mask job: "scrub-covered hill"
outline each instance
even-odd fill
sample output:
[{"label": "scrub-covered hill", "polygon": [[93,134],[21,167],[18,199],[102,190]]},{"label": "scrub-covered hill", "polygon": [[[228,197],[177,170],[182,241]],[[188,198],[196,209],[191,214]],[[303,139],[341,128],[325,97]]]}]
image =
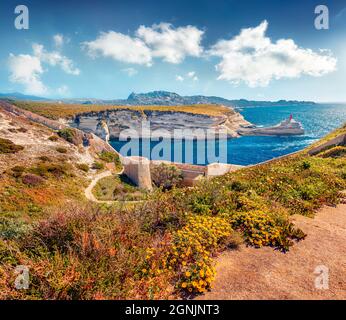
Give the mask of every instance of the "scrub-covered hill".
[{"label": "scrub-covered hill", "polygon": [[[54,131],[7,112],[1,112],[0,123],[1,140],[0,229],[0,299],[21,299],[153,299],[189,297],[209,290],[215,278],[214,258],[220,251],[233,250],[243,243],[255,248],[266,247],[282,255],[293,247],[296,241],[303,241],[310,230],[295,225],[291,215],[313,216],[320,206],[337,204],[343,196],[341,191],[346,189],[346,159],[344,146],[331,146],[311,156],[305,151],[261,165],[242,169],[224,176],[202,181],[196,187],[188,188],[157,189],[144,200],[129,206],[88,203],[83,194],[85,188],[88,168],[102,168],[102,160],[107,158],[83,145],[75,145],[69,131]],[[16,290],[14,284],[16,274],[14,270],[19,264],[29,267],[30,281],[28,290]],[[346,134],[346,126],[339,130],[338,134]],[[328,247],[331,252],[336,248]]]}]

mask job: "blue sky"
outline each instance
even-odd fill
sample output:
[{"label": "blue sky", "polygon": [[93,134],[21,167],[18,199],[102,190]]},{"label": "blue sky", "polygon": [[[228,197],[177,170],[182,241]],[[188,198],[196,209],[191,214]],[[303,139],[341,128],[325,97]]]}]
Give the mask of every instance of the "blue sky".
[{"label": "blue sky", "polygon": [[[335,102],[346,101],[346,0],[322,1],[329,8],[330,30],[318,30],[314,28],[315,7],[322,2],[309,0],[276,1],[188,0],[165,1],[132,0],[106,1],[45,1],[41,0],[19,1],[8,0],[0,2],[0,92],[11,92],[16,91],[50,97],[66,97],[125,98],[132,92],[145,92],[155,90],[173,91],[183,95],[215,95],[233,99],[241,98],[263,100],[293,99]],[[14,9],[19,3],[29,7],[30,19],[30,30],[18,30],[14,28]]]}]

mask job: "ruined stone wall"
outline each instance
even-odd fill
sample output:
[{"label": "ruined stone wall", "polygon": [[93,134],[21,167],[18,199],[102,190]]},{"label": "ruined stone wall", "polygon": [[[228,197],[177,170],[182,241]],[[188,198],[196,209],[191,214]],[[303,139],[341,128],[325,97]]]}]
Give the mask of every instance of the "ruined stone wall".
[{"label": "ruined stone wall", "polygon": [[225,174],[229,172],[235,171],[242,168],[244,166],[228,164],[224,163],[213,163],[206,166],[206,177],[211,177],[220,176]]}]

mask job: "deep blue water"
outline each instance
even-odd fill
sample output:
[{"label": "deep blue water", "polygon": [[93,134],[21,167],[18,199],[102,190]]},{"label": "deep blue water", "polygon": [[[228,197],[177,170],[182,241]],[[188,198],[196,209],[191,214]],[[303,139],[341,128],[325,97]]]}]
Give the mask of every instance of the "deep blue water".
[{"label": "deep blue water", "polygon": [[[261,126],[275,125],[292,114],[294,118],[302,123],[305,129],[305,134],[301,136],[282,137],[260,136],[248,136],[235,139],[231,139],[217,143],[216,150],[220,147],[219,153],[225,155],[221,162],[243,165],[255,164],[264,161],[302,149],[325,135],[329,132],[346,122],[346,104],[319,104],[317,105],[293,105],[285,107],[265,107],[261,106],[247,107],[239,110],[242,115],[249,121],[254,124]],[[198,142],[184,142],[181,144],[170,141],[161,142],[159,146],[164,146],[165,153],[161,152],[157,152],[159,142],[155,142],[146,140],[141,140],[139,146],[126,155],[142,155],[146,156],[151,155],[151,159],[161,159],[198,164],[206,164],[214,160],[209,156],[214,154],[214,150],[209,151],[207,142],[203,142],[206,146],[197,146]],[[113,140],[110,142],[115,149],[119,151],[127,143],[123,141]],[[186,150],[193,150],[193,155],[186,156]],[[166,150],[173,150],[170,155]],[[206,156],[202,153],[206,151]]]}]

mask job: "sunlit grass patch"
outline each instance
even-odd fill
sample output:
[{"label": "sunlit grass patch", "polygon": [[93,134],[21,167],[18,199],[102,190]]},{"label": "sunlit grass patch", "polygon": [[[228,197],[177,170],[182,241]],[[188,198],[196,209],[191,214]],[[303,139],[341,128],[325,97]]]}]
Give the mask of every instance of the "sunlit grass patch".
[{"label": "sunlit grass patch", "polygon": [[145,199],[147,195],[145,191],[141,190],[137,187],[125,176],[121,175],[122,176],[111,176],[100,179],[92,191],[95,196],[98,200],[107,201],[132,201],[141,200]]}]

